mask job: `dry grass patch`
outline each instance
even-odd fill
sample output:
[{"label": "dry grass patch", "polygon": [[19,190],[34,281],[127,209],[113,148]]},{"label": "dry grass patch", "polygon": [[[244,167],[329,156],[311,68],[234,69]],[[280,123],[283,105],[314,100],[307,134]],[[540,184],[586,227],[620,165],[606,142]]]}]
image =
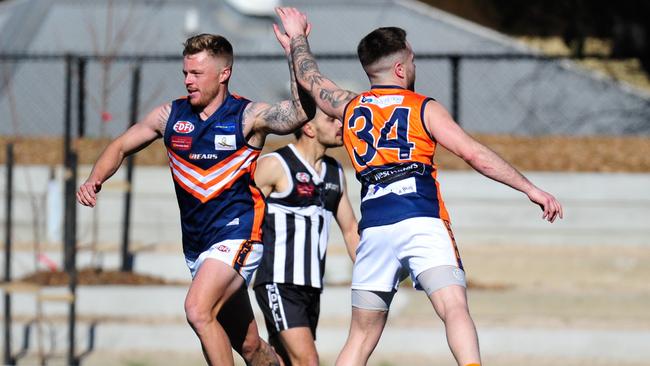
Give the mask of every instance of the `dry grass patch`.
[{"label": "dry grass patch", "polygon": [[[519,169],[526,171],[609,172],[632,172],[645,173],[650,172],[650,137],[593,136],[585,137],[557,136],[543,136],[539,137],[504,135],[488,135],[478,134],[474,137],[492,149]],[[15,160],[17,164],[57,165],[63,162],[63,145],[61,139],[49,137],[15,138],[0,137],[0,145],[4,146],[9,140],[15,143]],[[108,143],[109,139],[79,139],[74,143],[78,156],[79,164],[92,164]],[[162,141],[158,140],[136,155],[136,165],[153,165],[168,166],[168,161]],[[464,162],[443,148],[439,148],[435,160],[442,170],[460,170],[471,169]],[[268,140],[264,152],[266,153],[293,141],[292,137]],[[345,166],[350,166],[348,156],[343,148],[330,149],[328,153],[339,160]],[[5,148],[0,150],[0,163],[5,164]]]}]

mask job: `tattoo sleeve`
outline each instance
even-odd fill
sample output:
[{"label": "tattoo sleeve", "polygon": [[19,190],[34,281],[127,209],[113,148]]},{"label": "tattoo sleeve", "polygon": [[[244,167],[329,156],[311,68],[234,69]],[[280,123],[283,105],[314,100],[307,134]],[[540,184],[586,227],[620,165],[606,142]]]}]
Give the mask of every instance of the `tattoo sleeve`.
[{"label": "tattoo sleeve", "polygon": [[270,133],[283,134],[287,134],[293,131],[315,115],[315,104],[309,94],[297,84],[293,64],[290,55],[289,60],[291,100],[285,101],[270,105],[259,103],[255,103],[251,108],[244,111],[245,115],[243,120],[247,120],[249,115],[253,115],[258,119],[262,120],[266,131]]},{"label": "tattoo sleeve", "polygon": [[306,118],[303,113],[299,113],[294,101],[283,101],[278,103],[274,104],[267,108],[260,108],[259,115],[265,122],[266,130],[271,133],[285,134],[289,133],[306,121]]},{"label": "tattoo sleeve", "polygon": [[296,72],[296,77],[299,84],[306,89],[315,100],[317,105],[325,112],[337,111],[355,97],[355,93],[342,89],[338,88],[335,83],[323,76],[320,72],[314,56],[311,52],[306,36],[299,36],[291,39],[291,54]]},{"label": "tattoo sleeve", "polygon": [[316,111],[316,106],[314,100],[304,88],[297,82],[296,77],[295,69],[293,63],[293,59],[290,52],[287,59],[288,61],[288,65],[290,72],[290,84],[292,97],[292,101],[297,104],[296,108],[304,113],[306,120],[310,120],[314,118]]}]

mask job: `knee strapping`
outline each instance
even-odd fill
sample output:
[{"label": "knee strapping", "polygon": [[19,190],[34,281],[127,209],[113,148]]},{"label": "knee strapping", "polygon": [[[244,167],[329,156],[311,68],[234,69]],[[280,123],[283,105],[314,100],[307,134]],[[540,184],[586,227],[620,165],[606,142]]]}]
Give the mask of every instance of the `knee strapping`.
[{"label": "knee strapping", "polygon": [[440,266],[428,269],[424,271],[417,276],[417,280],[420,286],[426,293],[428,297],[437,290],[452,285],[458,285],[466,288],[465,272],[456,266],[446,265],[444,266]]},{"label": "knee strapping", "polygon": [[352,289],[352,306],[361,309],[383,311],[388,311],[395,292],[388,292],[372,291]]}]

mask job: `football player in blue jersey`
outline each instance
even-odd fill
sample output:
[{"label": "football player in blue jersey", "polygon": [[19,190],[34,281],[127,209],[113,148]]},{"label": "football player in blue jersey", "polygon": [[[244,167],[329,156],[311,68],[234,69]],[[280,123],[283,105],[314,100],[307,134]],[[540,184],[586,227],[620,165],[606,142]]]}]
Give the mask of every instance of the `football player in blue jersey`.
[{"label": "football player in blue jersey", "polygon": [[[268,134],[289,134],[313,116],[313,111],[305,111],[299,95],[293,70],[290,63],[292,99],[274,103],[253,102],[230,93],[228,87],[233,65],[233,47],[224,37],[210,34],[202,34],[188,38],[184,45],[183,74],[187,97],[157,107],[136,124],[110,143],[98,158],[88,178],[77,191],[77,200],[85,206],[94,207],[102,184],[116,172],[124,158],[144,148],[157,139],[162,138],[166,146],[180,210],[185,258],[193,278],[185,302],[187,320],[199,338],[207,364],[234,365],[231,346],[251,365],[277,365],[279,360],[267,343],[260,339],[245,287],[262,258],[261,227],[264,210],[263,196],[253,182],[256,160]],[[277,36],[287,55],[289,51],[289,38],[275,29]]]}]

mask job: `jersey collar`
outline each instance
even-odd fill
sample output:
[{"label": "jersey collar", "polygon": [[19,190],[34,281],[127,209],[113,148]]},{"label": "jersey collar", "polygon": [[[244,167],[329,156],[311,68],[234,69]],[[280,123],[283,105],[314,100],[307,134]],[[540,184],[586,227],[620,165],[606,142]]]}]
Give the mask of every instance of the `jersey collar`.
[{"label": "jersey collar", "polygon": [[399,89],[406,90],[403,87],[395,85],[373,85],[372,84],[371,89]]},{"label": "jersey collar", "polygon": [[320,184],[324,179],[326,172],[327,167],[323,159],[321,162],[321,170],[320,174],[303,158],[298,150],[292,142],[287,146],[292,150],[294,154],[298,159],[307,169],[312,176],[315,184]]}]

